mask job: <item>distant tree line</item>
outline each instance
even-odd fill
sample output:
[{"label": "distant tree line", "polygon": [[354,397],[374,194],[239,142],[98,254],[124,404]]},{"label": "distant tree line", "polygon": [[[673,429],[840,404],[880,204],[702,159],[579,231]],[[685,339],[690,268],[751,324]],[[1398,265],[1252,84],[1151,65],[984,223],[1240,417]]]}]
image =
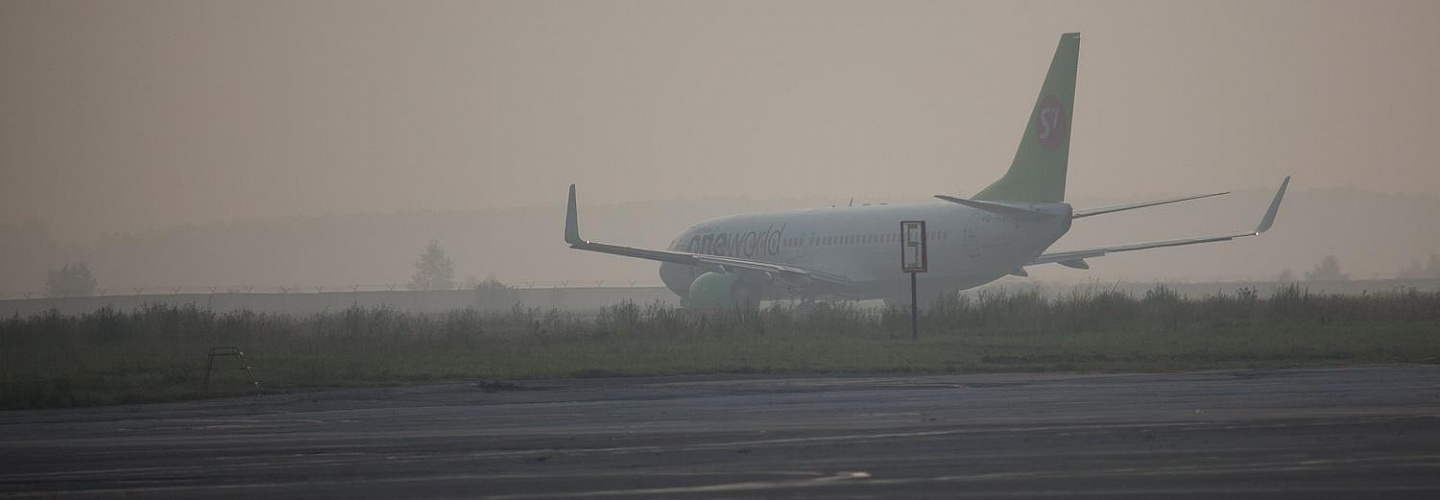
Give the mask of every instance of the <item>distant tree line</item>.
[{"label": "distant tree line", "polygon": [[[1440,254],[1431,254],[1425,264],[1416,259],[1412,259],[1408,267],[1401,270],[1395,275],[1396,279],[1440,279]],[[1327,255],[1311,270],[1304,274],[1304,281],[1346,281],[1350,278],[1349,274],[1342,271],[1337,258],[1333,255]],[[1298,281],[1294,272],[1288,268],[1284,268],[1275,279],[1280,282],[1294,282]]]}]

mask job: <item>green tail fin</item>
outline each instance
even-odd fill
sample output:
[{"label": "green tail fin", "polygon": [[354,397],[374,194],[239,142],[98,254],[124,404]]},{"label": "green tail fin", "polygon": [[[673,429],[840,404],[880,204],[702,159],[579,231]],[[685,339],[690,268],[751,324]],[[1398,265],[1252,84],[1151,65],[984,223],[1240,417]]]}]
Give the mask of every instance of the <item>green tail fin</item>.
[{"label": "green tail fin", "polygon": [[988,201],[1061,202],[1064,197],[1076,74],[1080,37],[1078,32],[1062,35],[1051,65],[1012,164],[1006,175],[977,194],[972,199]]}]

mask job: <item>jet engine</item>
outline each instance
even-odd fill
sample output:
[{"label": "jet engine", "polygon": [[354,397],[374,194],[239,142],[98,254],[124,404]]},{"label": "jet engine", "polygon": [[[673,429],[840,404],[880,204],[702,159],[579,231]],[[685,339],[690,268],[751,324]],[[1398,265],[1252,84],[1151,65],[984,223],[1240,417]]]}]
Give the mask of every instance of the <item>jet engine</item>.
[{"label": "jet engine", "polygon": [[706,309],[724,309],[734,307],[753,308],[758,307],[762,288],[754,284],[748,283],[741,276],[734,273],[712,271],[703,273],[692,281],[687,294],[682,303],[685,308]]}]

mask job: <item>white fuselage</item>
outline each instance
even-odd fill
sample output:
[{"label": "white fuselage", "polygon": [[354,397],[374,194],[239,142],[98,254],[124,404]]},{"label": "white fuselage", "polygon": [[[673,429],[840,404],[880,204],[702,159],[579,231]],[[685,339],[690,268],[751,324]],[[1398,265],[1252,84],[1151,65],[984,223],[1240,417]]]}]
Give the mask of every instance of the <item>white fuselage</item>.
[{"label": "white fuselage", "polygon": [[[928,236],[928,271],[918,277],[923,296],[932,297],[943,291],[970,288],[998,279],[1037,257],[1069,229],[1071,208],[1065,203],[1030,204],[1026,208],[1057,215],[1049,217],[1005,215],[951,203],[920,203],[916,204],[875,205],[780,211],[737,215],[713,219],[688,228],[668,248],[673,251],[727,256],[802,267],[848,278],[850,285],[826,290],[807,287],[803,293],[792,293],[786,282],[752,274],[748,279],[763,286],[767,298],[826,295],[852,299],[909,299],[909,276],[901,270],[900,221],[926,220]],[[671,290],[684,297],[692,281],[707,270],[679,264],[662,263],[660,277]]]}]

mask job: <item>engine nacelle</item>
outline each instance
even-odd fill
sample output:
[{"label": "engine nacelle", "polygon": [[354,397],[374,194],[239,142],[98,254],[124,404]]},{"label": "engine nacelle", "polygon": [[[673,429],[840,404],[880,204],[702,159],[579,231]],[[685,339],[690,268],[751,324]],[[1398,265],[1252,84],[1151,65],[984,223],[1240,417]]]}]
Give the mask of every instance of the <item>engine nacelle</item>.
[{"label": "engine nacelle", "polygon": [[738,306],[746,308],[758,307],[760,290],[744,282],[738,274],[714,271],[703,273],[691,282],[687,295],[682,301],[682,305],[687,308],[706,309],[726,309]]}]

